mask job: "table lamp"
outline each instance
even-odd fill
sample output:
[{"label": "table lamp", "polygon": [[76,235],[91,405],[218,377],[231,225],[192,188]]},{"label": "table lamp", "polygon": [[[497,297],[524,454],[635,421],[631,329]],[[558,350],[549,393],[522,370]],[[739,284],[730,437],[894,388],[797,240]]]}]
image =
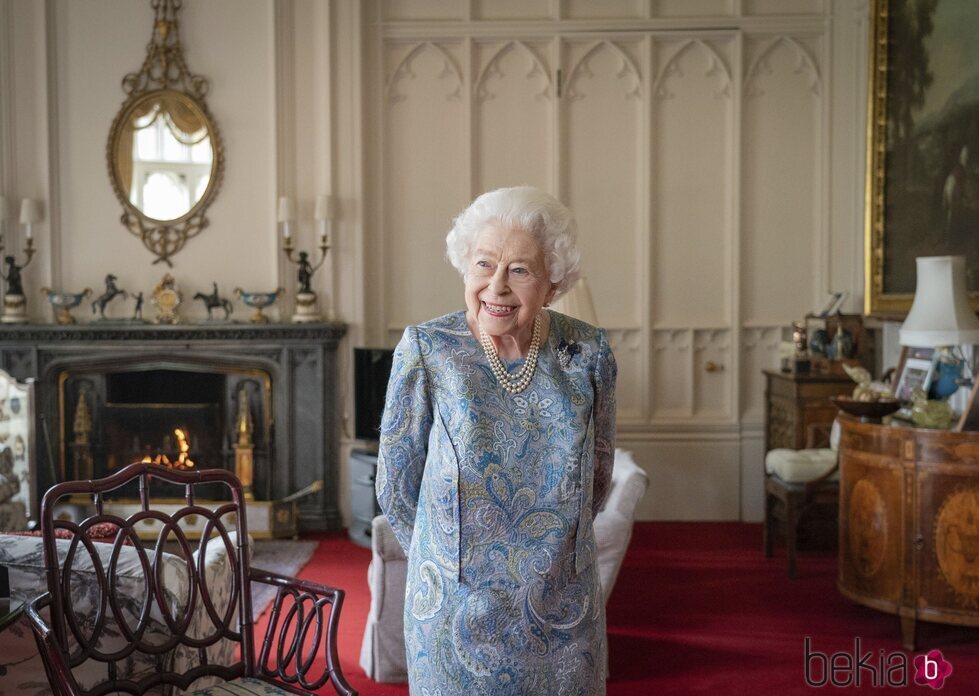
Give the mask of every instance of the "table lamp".
[{"label": "table lamp", "polygon": [[569,291],[554,303],[554,310],[580,320],[597,327],[598,323],[590,288],[586,279],[583,275]]},{"label": "table lamp", "polygon": [[903,346],[936,348],[938,353],[938,369],[933,389],[938,398],[947,398],[966,382],[960,381],[964,359],[953,352],[957,346],[979,344],[979,320],[970,305],[966,280],[965,257],[961,256],[917,257],[917,285],[912,307],[899,332],[899,342]]}]

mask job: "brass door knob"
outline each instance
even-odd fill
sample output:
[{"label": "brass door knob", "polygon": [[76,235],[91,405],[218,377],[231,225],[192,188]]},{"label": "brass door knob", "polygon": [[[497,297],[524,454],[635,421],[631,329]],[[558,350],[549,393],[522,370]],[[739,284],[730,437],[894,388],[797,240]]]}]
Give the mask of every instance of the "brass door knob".
[{"label": "brass door knob", "polygon": [[707,361],[704,366],[705,371],[710,372],[717,372],[723,370],[723,365],[716,363],[713,361]]}]

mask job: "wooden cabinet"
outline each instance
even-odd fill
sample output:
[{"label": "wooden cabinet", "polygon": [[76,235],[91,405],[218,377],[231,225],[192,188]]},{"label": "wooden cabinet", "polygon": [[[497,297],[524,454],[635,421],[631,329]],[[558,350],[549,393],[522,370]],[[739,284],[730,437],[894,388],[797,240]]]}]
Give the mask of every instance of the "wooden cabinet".
[{"label": "wooden cabinet", "polygon": [[843,419],[840,453],[840,500],[839,589],[845,596],[866,606],[900,615],[905,649],[915,649],[915,624],[919,620],[979,627],[979,433],[900,428]]},{"label": "wooden cabinet", "polygon": [[801,375],[770,370],[764,370],[766,382],[765,433],[765,452],[777,448],[802,449],[807,446],[807,433],[811,425],[830,424],[836,418],[837,410],[829,397],[852,393],[855,383],[846,375],[825,375],[817,374]]}]

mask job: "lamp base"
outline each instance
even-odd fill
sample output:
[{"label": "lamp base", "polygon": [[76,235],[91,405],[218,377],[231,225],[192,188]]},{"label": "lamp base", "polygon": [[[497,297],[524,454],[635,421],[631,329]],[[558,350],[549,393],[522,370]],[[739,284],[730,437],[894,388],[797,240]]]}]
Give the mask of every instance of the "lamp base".
[{"label": "lamp base", "polygon": [[306,293],[301,292],[296,295],[296,311],[292,317],[292,323],[306,323],[323,322],[322,316],[319,312],[317,304],[317,296],[315,292]]},{"label": "lamp base", "polygon": [[0,317],[0,323],[12,324],[29,322],[26,310],[26,298],[22,295],[17,295],[9,294],[4,296],[3,307],[3,313]]}]

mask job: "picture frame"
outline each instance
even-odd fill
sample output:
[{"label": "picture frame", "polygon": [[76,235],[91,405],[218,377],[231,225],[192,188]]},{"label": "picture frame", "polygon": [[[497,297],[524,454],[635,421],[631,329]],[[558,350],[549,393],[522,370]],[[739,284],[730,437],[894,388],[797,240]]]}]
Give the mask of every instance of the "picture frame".
[{"label": "picture frame", "polygon": [[935,369],[933,348],[907,348],[896,373],[896,380],[894,390],[894,395],[897,400],[903,403],[910,402],[913,389],[920,388],[927,393],[933,378]]},{"label": "picture frame", "polygon": [[[973,126],[979,118],[979,103],[965,99],[970,81],[979,80],[979,50],[974,39],[979,32],[979,3],[944,0],[928,3],[917,0],[871,0],[871,15],[865,206],[865,314],[891,319],[903,318],[910,309],[916,287],[915,257],[960,254],[966,256],[967,268],[979,269],[979,130]],[[966,280],[973,309],[979,312],[979,273],[973,271]],[[893,37],[901,37],[895,49]]]}]

